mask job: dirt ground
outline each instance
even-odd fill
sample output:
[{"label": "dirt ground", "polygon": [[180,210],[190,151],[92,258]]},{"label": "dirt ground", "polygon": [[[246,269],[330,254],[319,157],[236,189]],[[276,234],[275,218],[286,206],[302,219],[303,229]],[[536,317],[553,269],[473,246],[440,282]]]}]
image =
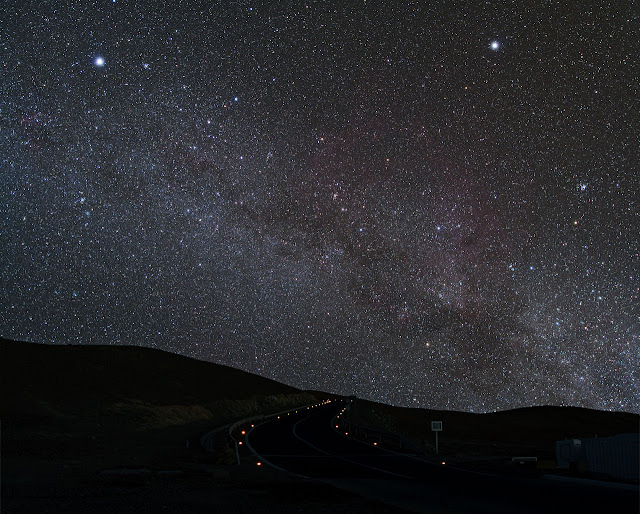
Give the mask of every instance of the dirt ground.
[{"label": "dirt ground", "polygon": [[261,469],[259,474],[250,465],[234,466],[180,465],[178,469],[146,473],[146,468],[133,468],[130,475],[111,475],[85,469],[86,463],[76,461],[65,462],[24,459],[8,459],[3,462],[3,479],[2,490],[2,512],[11,513],[130,513],[267,513],[271,512],[294,513],[325,513],[336,512],[359,513],[395,513],[400,511],[321,484],[278,476],[267,469]]}]

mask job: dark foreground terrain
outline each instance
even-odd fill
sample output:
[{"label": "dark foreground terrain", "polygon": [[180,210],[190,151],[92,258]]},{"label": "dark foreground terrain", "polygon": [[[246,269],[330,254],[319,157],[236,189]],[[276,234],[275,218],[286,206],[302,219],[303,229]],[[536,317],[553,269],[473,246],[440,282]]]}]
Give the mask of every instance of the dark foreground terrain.
[{"label": "dark foreground terrain", "polygon": [[[235,452],[223,438],[213,454],[204,452],[199,443],[202,434],[244,418],[278,412],[319,401],[324,396],[302,391],[241,371],[146,348],[132,347],[48,346],[0,340],[0,355],[2,442],[2,512],[399,512],[396,508],[314,481],[302,479],[266,466],[258,467],[246,449],[241,454],[242,464],[237,466]],[[539,456],[546,466],[553,467],[553,441],[569,437],[591,437],[638,431],[638,415],[567,408],[535,408],[485,415],[394,408],[357,400],[351,419],[372,428],[401,433],[423,451],[421,458],[434,459],[431,433],[427,431],[429,421],[436,418],[445,422],[440,445],[441,456],[464,467],[495,467],[498,457],[525,453]]]},{"label": "dark foreground terrain", "polygon": [[2,513],[60,512],[71,513],[235,512],[239,513],[282,512],[398,512],[393,509],[328,486],[301,480],[266,469],[256,470],[252,462],[235,466],[235,454],[223,445],[215,455],[204,453],[199,444],[201,434],[243,418],[280,411],[317,401],[317,396],[245,372],[152,349],[135,347],[53,346],[0,340],[0,416],[2,423]]}]

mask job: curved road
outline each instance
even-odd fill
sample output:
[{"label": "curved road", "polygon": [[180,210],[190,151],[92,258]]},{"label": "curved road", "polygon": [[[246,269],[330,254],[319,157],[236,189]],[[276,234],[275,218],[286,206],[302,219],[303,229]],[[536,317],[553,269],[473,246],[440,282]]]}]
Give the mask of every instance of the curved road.
[{"label": "curved road", "polygon": [[301,476],[318,480],[396,506],[415,512],[458,512],[517,513],[559,512],[601,513],[613,510],[618,513],[638,512],[638,492],[631,487],[604,487],[536,478],[508,477],[480,474],[431,463],[408,455],[400,454],[367,444],[351,438],[336,429],[334,419],[342,405],[331,403],[311,408],[305,408],[267,421],[250,430],[246,437],[246,444],[264,463]]}]

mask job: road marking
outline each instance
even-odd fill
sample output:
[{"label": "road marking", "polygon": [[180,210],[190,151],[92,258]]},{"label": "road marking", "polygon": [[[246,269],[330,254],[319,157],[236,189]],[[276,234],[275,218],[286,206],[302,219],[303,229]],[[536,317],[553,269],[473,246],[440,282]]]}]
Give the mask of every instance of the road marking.
[{"label": "road marking", "polygon": [[249,436],[254,429],[267,423],[275,421],[272,419],[259,424],[252,428],[246,436],[246,440],[247,446],[254,455],[260,459],[261,461],[278,470],[298,477],[307,479],[311,479],[311,477],[290,471],[283,468],[275,464],[257,452],[249,442]]},{"label": "road marking", "polygon": [[297,425],[308,419],[312,415],[309,415],[296,423],[293,428],[293,432],[294,436],[304,443],[320,452],[325,454],[330,455],[341,460],[363,467],[371,469],[387,474],[401,478],[407,479],[411,479],[411,477],[403,475],[362,463],[348,459],[343,456],[335,454],[330,454],[324,450],[321,449],[301,437],[297,433]]}]

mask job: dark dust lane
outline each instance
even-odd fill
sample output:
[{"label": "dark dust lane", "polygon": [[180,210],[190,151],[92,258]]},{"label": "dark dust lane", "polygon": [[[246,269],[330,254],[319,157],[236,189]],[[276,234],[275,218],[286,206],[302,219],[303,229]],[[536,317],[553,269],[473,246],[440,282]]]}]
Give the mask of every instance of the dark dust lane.
[{"label": "dark dust lane", "polygon": [[326,482],[373,499],[379,500],[417,512],[564,512],[575,511],[600,513],[615,506],[616,512],[637,512],[638,502],[637,491],[618,489],[573,483],[561,483],[537,478],[501,477],[474,473],[435,464],[407,455],[399,454],[355,440],[336,430],[333,420],[339,408],[333,403],[323,406],[304,410],[263,423],[252,430],[247,437],[247,442],[265,462],[294,473]]}]

